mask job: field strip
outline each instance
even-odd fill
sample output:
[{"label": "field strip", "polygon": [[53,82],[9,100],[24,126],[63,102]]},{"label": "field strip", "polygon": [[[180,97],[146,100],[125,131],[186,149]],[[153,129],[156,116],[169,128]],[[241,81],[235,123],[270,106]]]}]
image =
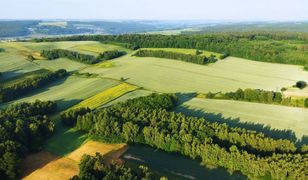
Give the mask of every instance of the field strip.
[{"label": "field strip", "polygon": [[87,107],[91,109],[94,109],[103,105],[111,101],[116,99],[125,94],[133,91],[138,89],[139,87],[125,83],[123,83],[118,85],[103,91],[102,92],[91,97],[87,99],[72,107],[72,108],[76,108]]},{"label": "field strip", "polygon": [[86,154],[94,156],[97,152],[105,156],[106,161],[109,162],[112,160],[118,160],[119,158],[127,149],[126,144],[107,144],[93,141],[89,141],[71,153],[63,157],[54,155],[48,152],[44,151],[28,156],[22,163],[24,167],[25,171],[23,179],[30,180],[58,180],[69,179],[75,175],[79,174],[79,169],[78,165],[83,155]]},{"label": "field strip", "polygon": [[185,102],[180,106],[176,110],[184,113],[196,116],[203,117],[215,122],[220,121],[227,123],[231,123],[239,122],[238,126],[246,123],[261,124],[265,127],[266,126],[270,127],[271,129],[275,129],[279,130],[286,131],[290,130],[295,133],[296,137],[299,139],[308,134],[308,109],[268,104],[256,103],[240,101],[225,100],[215,99],[206,99],[194,98],[190,100]]}]

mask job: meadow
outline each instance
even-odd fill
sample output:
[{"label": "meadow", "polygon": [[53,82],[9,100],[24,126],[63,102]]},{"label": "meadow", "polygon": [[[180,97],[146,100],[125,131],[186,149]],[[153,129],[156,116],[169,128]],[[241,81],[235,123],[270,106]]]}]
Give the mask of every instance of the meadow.
[{"label": "meadow", "polygon": [[308,72],[303,71],[299,66],[249,61],[241,58],[229,57],[224,60],[208,65],[200,65],[183,62],[157,58],[144,58],[132,57],[128,55],[111,61],[114,67],[110,68],[100,68],[96,66],[88,67],[80,71],[95,73],[105,77],[118,79],[125,78],[127,82],[140,86],[147,90],[158,92],[181,92],[185,93],[190,92],[195,92],[206,93],[210,91],[215,92],[221,92],[234,91],[241,87],[242,89],[249,88],[278,91],[283,87],[290,87],[295,84],[298,80],[308,79]]},{"label": "meadow", "polygon": [[53,83],[46,87],[39,90],[35,91],[27,96],[13,102],[14,103],[18,102],[35,101],[36,99],[45,100],[52,100],[57,102],[58,108],[63,110],[76,104],[80,102],[84,99],[88,98],[104,90],[117,85],[120,84],[116,81],[108,79],[94,78],[84,78],[73,76],[69,77],[69,78]]}]

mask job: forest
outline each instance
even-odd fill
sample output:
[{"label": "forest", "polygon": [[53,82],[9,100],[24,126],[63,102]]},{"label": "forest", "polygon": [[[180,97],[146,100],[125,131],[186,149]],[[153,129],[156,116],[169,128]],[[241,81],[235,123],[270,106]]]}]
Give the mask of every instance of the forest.
[{"label": "forest", "polygon": [[55,49],[51,50],[43,50],[41,53],[41,55],[49,60],[57,59],[58,58],[63,57],[61,58],[66,58],[79,62],[87,64],[95,64],[99,62],[104,60],[108,60],[116,58],[121,56],[125,54],[124,53],[117,50],[107,51],[100,53],[98,57],[92,56],[94,55],[83,54],[79,53],[79,52],[61,49]]},{"label": "forest", "polygon": [[145,50],[141,49],[134,53],[134,56],[143,57],[156,57],[161,58],[174,59],[192,63],[199,64],[204,65],[202,64],[215,63],[217,60],[217,58],[213,55],[212,54],[209,58],[203,55],[194,54],[196,55],[190,54],[188,54],[173,52],[161,50]]},{"label": "forest", "polygon": [[308,64],[308,56],[306,52],[307,48],[306,46],[308,39],[308,33],[278,32],[279,33],[268,32],[241,32],[233,33],[227,32],[229,33],[213,33],[203,34],[181,35],[153,35],[139,34],[113,35],[92,35],[88,36],[86,35],[66,37],[52,38],[34,39],[35,42],[50,41],[90,41],[111,42],[128,44],[135,49],[138,48],[180,48],[197,49],[210,51],[253,60],[260,61],[287,64],[304,65]]},{"label": "forest", "polygon": [[304,178],[307,171],[308,154],[300,149],[297,149],[294,143],[285,139],[275,139],[268,137],[261,133],[241,128],[233,128],[229,127],[225,124],[215,123],[210,123],[206,119],[192,117],[170,111],[177,103],[176,99],[174,95],[166,94],[153,94],[150,96],[134,99],[126,102],[117,104],[110,107],[89,112],[83,115],[77,117],[75,127],[80,130],[88,132],[92,136],[100,139],[106,142],[120,142],[144,144],[169,152],[173,152],[181,154],[200,161],[207,166],[225,168],[230,172],[239,171],[249,177],[259,177],[270,176],[277,179],[285,179],[283,178],[297,179]]},{"label": "forest", "polygon": [[139,171],[137,171],[128,167],[122,166],[124,165],[110,164],[106,164],[106,163],[103,156],[97,153],[95,156],[90,156],[85,154],[82,158],[80,163],[79,166],[79,174],[73,177],[72,176],[72,180],[85,180],[94,179],[92,180],[99,179],[108,179],[113,180],[111,179],[128,180],[145,180],[145,179],[149,180],[154,179],[154,177],[147,166],[139,166]]},{"label": "forest", "polygon": [[21,171],[21,159],[25,157],[28,154],[42,149],[42,145],[44,141],[52,135],[55,125],[50,119],[46,116],[55,112],[57,108],[56,103],[51,101],[42,102],[38,100],[32,103],[22,103],[9,106],[6,109],[0,110],[0,179],[18,179],[20,175]]},{"label": "forest", "polygon": [[0,84],[0,103],[9,101],[17,98],[33,90],[41,87],[51,83],[59,79],[66,77],[68,74],[65,69],[61,69],[54,72],[45,69],[41,69],[36,71],[35,71],[23,74],[23,75],[10,79],[9,79],[5,81]]}]

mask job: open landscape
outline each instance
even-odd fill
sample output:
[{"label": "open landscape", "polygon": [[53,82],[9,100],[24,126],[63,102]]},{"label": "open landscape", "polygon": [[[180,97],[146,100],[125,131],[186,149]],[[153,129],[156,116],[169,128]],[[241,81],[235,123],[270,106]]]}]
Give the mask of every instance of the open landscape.
[{"label": "open landscape", "polygon": [[[278,16],[267,13],[275,11],[271,4],[250,2],[255,9],[254,13],[250,12],[247,3],[232,2],[243,6],[231,7],[224,2],[214,12],[208,7],[218,7],[216,2],[192,0],[193,7],[187,2],[156,2],[150,6],[140,3],[122,2],[116,11],[112,2],[70,2],[63,0],[60,8],[56,2],[41,2],[47,7],[29,1],[27,6],[21,4],[18,12],[23,12],[20,20],[2,7],[12,2],[6,1],[0,9],[0,26],[0,180],[24,180],[98,180],[102,179],[115,180],[203,180],[248,179],[257,180],[308,179],[308,46],[307,13],[300,9],[307,4],[296,0],[298,13],[304,20],[293,18],[295,13],[292,4],[273,0],[281,4],[280,10],[276,9]],[[61,17],[39,20],[31,16],[51,13]],[[200,14],[207,14],[222,20],[192,20],[208,17]],[[261,17],[265,15],[275,20],[258,20],[257,14]],[[152,20],[162,15],[173,20]],[[159,13],[149,19],[147,15],[154,15],[152,9]],[[35,8],[40,11],[27,12]],[[178,10],[186,8],[187,13]],[[199,13],[189,12],[190,8]],[[78,14],[71,16],[79,8]],[[141,6],[140,11],[133,11]],[[284,16],[293,20],[287,21]],[[136,20],[123,20],[129,18]]]}]

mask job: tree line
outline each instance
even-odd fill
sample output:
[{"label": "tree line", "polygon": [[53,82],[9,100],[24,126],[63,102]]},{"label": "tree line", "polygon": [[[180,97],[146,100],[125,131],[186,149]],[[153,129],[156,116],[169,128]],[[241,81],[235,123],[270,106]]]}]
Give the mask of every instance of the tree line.
[{"label": "tree line", "polygon": [[57,107],[55,102],[47,101],[45,102],[36,100],[38,101],[30,103],[22,103],[8,106],[6,109],[0,110],[0,179],[18,179],[21,174],[21,159],[25,157],[29,153],[39,150],[41,150],[44,140],[51,136],[54,130],[55,125],[53,121],[46,116],[55,112]]},{"label": "tree line", "polygon": [[242,90],[240,87],[238,90],[234,92],[230,92],[222,93],[223,92],[215,93],[210,92],[206,94],[205,93],[205,97],[211,99],[219,99],[238,100],[243,101],[254,102],[270,104],[277,104],[291,106],[308,107],[308,98],[304,99],[304,101],[302,105],[292,103],[292,99],[289,97],[283,97],[282,93],[281,92],[277,92],[258,89],[250,89],[250,88]]},{"label": "tree line", "polygon": [[143,57],[154,57],[172,59],[179,60],[192,63],[199,64],[203,64],[214,63],[218,60],[217,59],[214,55],[212,55],[209,57],[207,57],[203,55],[191,54],[187,54],[175,52],[160,50],[149,50],[141,49],[139,50],[133,54],[134,56]]},{"label": "tree line", "polygon": [[[48,41],[93,41],[123,43],[128,44],[132,47],[137,48],[176,48],[199,49],[228,54],[238,57],[259,61],[271,62],[287,64],[305,65],[308,64],[308,56],[306,53],[304,46],[308,40],[306,34],[299,34],[287,36],[284,37],[285,33],[264,33],[260,34],[260,33],[251,32],[249,33],[212,33],[188,35],[158,35],[136,34],[114,35],[91,35],[89,36],[85,35],[65,37],[53,38],[33,39],[37,42]],[[285,42],[286,40],[300,45],[294,45]]]},{"label": "tree line", "polygon": [[57,59],[61,57],[66,58],[79,62],[87,64],[95,64],[104,60],[108,60],[116,58],[121,56],[124,55],[124,52],[123,52],[116,50],[105,51],[105,52],[99,54],[97,57],[92,55],[84,54],[74,51],[67,50],[61,49],[54,49],[52,50],[42,50],[41,55],[49,60]]},{"label": "tree line", "polygon": [[[307,171],[308,154],[296,149],[295,144],[285,139],[273,139],[265,136],[264,134],[242,128],[230,128],[226,124],[214,123],[210,123],[205,119],[186,116],[180,113],[171,112],[161,108],[156,104],[165,103],[164,101],[157,101],[155,97],[167,96],[169,95],[153,95],[142,99],[129,100],[125,103],[120,103],[110,107],[89,112],[77,118],[75,127],[80,130],[87,131],[90,135],[108,142],[119,142],[145,144],[169,152],[176,152],[194,159],[201,160],[203,164],[215,167],[225,167],[229,172],[239,171],[250,177],[261,177],[270,175],[273,178],[279,179],[288,178],[295,179],[304,178]],[[169,101],[169,105],[176,106],[176,102]],[[130,101],[142,101],[137,104]],[[155,102],[154,109],[151,102]]]},{"label": "tree line", "polygon": [[35,89],[39,88],[66,76],[69,74],[63,69],[58,70],[54,72],[45,69],[41,69],[36,71],[26,73],[16,78],[10,79],[0,84],[0,103],[9,101],[17,98]]},{"label": "tree line", "polygon": [[104,161],[104,157],[100,154],[98,153],[97,152],[95,156],[85,155],[87,154],[83,155],[81,161],[79,165],[79,174],[73,177],[72,180],[99,180],[103,179],[110,180],[117,180],[115,179],[124,180],[148,180],[155,179],[149,168],[145,166],[139,166],[138,170],[136,170],[126,167],[123,165],[118,165],[114,163],[108,164]]}]

